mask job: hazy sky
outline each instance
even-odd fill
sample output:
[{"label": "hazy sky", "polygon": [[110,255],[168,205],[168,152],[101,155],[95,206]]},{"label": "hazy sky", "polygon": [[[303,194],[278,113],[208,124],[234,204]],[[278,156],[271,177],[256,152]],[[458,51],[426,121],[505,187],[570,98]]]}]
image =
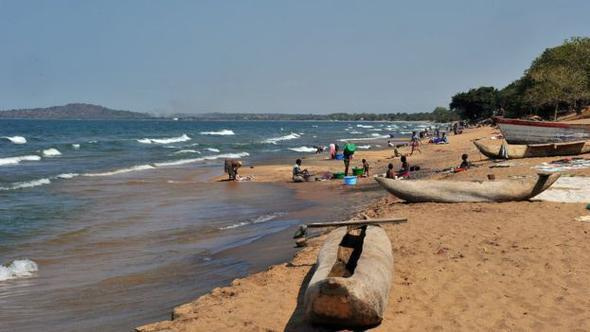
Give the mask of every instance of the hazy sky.
[{"label": "hazy sky", "polygon": [[430,111],[437,105],[447,106],[453,93],[482,85],[492,85],[500,88],[519,77],[542,50],[559,44],[570,36],[590,36],[590,1],[475,1],[277,1],[118,1],[0,0],[0,109],[59,105],[71,102],[90,102],[118,109],[163,113],[180,112],[278,112],[301,113],[360,112],[407,112]]}]

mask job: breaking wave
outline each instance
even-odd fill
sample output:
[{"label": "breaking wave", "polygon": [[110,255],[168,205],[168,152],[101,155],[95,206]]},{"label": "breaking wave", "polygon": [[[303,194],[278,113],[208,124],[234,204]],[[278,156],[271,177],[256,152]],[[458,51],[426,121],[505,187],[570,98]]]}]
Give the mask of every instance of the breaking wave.
[{"label": "breaking wave", "polygon": [[2,138],[5,138],[12,142],[12,143],[17,144],[26,144],[27,142],[26,138],[22,136],[5,136]]},{"label": "breaking wave", "polygon": [[196,150],[190,149],[182,149],[184,150],[180,150],[173,153],[176,154],[183,154],[194,153],[201,154],[201,152]]},{"label": "breaking wave", "polygon": [[183,142],[191,140],[191,139],[192,138],[185,134],[182,135],[178,137],[166,138],[146,138],[138,139],[137,142],[145,144],[167,144],[179,142]]},{"label": "breaking wave", "polygon": [[373,126],[369,125],[367,125],[357,124],[357,127],[360,128],[373,128]]},{"label": "breaking wave", "polygon": [[208,131],[200,132],[201,135],[211,135],[222,136],[235,135],[235,134],[232,130],[226,129],[222,129],[224,130],[216,131]]},{"label": "breaking wave", "polygon": [[280,141],[283,141],[297,139],[301,137],[301,135],[296,133],[293,133],[293,132],[288,135],[283,136],[279,137],[271,138],[264,140],[263,143],[274,144],[275,144]]},{"label": "breaking wave", "polygon": [[14,190],[28,188],[44,185],[50,184],[51,180],[47,178],[41,178],[43,179],[39,179],[30,181],[13,183],[11,186],[7,187],[0,187],[0,191]]},{"label": "breaking wave", "polygon": [[13,260],[10,264],[4,265],[0,265],[0,281],[20,278],[31,277],[34,273],[38,271],[38,265],[34,261],[27,259],[23,259],[21,260]]},{"label": "breaking wave", "polygon": [[155,168],[154,166],[145,164],[147,165],[140,165],[127,168],[120,169],[108,172],[96,173],[88,173],[82,175],[86,176],[91,177],[105,176],[109,176],[138,171],[153,169]]},{"label": "breaking wave", "polygon": [[316,152],[317,150],[316,148],[304,146],[300,146],[302,147],[289,148],[289,150],[297,152],[308,152],[306,153]]},{"label": "breaking wave", "polygon": [[211,152],[219,153],[220,151],[219,149],[213,148],[207,148],[206,150],[210,151]]},{"label": "breaking wave", "polygon": [[11,157],[4,158],[0,158],[0,166],[9,165],[16,165],[23,161],[37,161],[41,160],[41,157],[36,155],[27,155],[23,156]]},{"label": "breaking wave", "polygon": [[58,150],[54,148],[50,148],[42,151],[43,156],[48,157],[52,157],[61,155],[61,152]]}]

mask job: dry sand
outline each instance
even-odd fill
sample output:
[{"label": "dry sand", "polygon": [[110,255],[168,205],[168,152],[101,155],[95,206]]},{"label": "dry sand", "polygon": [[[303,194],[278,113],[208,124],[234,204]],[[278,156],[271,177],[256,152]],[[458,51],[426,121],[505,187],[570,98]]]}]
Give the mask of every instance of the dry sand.
[{"label": "dry sand", "polygon": [[[583,204],[532,202],[441,204],[433,203],[407,204],[384,192],[383,197],[360,212],[370,217],[408,217],[409,223],[384,226],[393,244],[395,268],[393,285],[383,323],[374,331],[409,330],[514,330],[518,331],[539,330],[590,331],[590,223],[574,221],[575,217],[590,214]],[[301,250],[291,262],[271,267],[267,270],[233,282],[231,286],[216,289],[192,302],[175,308],[172,321],[165,321],[139,327],[140,331],[323,331],[308,324],[302,316],[302,297],[323,237],[310,241],[310,246]],[[534,165],[559,158],[535,158],[510,161],[511,168],[489,168],[493,163],[478,153],[471,141],[477,138],[493,136],[498,131],[487,127],[467,130],[464,134],[450,137],[450,145],[423,145],[421,154],[416,154],[409,159],[410,164],[423,166],[423,176],[463,180],[485,180],[487,174],[494,174],[497,178],[535,176]],[[268,165],[242,169],[242,175],[254,176],[256,181],[289,182],[291,166]],[[369,159],[374,170],[383,173],[392,151],[357,151],[356,164],[362,158]],[[304,166],[315,172],[341,170],[342,162],[324,160],[316,156],[304,160]],[[434,170],[459,165],[461,153],[468,153],[477,167],[461,173],[433,173]],[[301,186],[340,185],[338,180],[315,183],[286,184],[295,188]],[[372,179],[361,179],[358,191],[372,183]],[[586,169],[569,172],[590,177],[590,171]],[[394,159],[395,168],[400,162]]]}]

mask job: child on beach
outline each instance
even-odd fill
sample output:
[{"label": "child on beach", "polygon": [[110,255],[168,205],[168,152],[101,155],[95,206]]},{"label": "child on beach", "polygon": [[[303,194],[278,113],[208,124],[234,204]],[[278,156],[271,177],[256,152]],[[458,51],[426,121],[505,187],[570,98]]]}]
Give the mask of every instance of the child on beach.
[{"label": "child on beach", "polygon": [[412,134],[410,145],[411,145],[411,150],[410,155],[412,155],[414,151],[415,150],[416,150],[421,153],[421,151],[419,147],[420,143],[420,140],[416,134],[415,130]]},{"label": "child on beach", "polygon": [[393,167],[394,167],[392,163],[389,163],[388,166],[388,170],[386,172],[386,178],[395,179],[395,173],[393,169]]},{"label": "child on beach", "polygon": [[462,157],[462,161],[459,167],[461,169],[469,169],[471,165],[471,164],[468,160],[468,154],[462,154],[461,159]]},{"label": "child on beach", "polygon": [[401,163],[401,166],[397,173],[397,177],[409,177],[410,173],[410,169],[406,156],[402,156],[400,159]]},{"label": "child on beach", "polygon": [[363,177],[369,177],[369,167],[370,169],[369,163],[365,160],[367,159],[362,159],[363,171]]}]

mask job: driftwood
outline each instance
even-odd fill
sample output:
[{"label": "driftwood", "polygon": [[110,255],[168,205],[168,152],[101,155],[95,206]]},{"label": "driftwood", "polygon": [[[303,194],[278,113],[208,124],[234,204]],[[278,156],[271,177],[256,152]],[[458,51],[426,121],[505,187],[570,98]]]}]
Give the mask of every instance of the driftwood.
[{"label": "driftwood", "polygon": [[388,218],[386,219],[375,219],[357,220],[353,220],[337,222],[323,222],[306,224],[308,228],[321,227],[328,227],[351,226],[357,226],[378,224],[389,223],[400,223],[407,222],[407,218]]},{"label": "driftwood", "polygon": [[359,227],[341,227],[336,229],[329,234],[320,251],[318,257],[316,270],[310,281],[305,293],[304,306],[305,315],[313,323],[325,324],[345,328],[364,328],[378,325],[383,320],[383,312],[387,305],[393,272],[393,258],[390,240],[384,230],[380,226],[366,225]]},{"label": "driftwood", "polygon": [[527,200],[539,194],[551,186],[557,179],[560,175],[556,173],[551,174],[539,173],[537,181],[508,180],[479,182],[471,181],[427,180],[396,180],[384,178],[374,178],[382,187],[395,196],[408,202],[444,202],[448,203],[467,202],[491,202],[520,201]]},{"label": "driftwood", "polygon": [[491,159],[514,159],[538,157],[548,157],[557,156],[578,155],[590,152],[590,142],[586,141],[561,143],[541,144],[518,145],[510,144],[505,144],[506,151],[505,155],[502,155],[500,145],[495,145],[485,144],[481,139],[473,142],[481,153]]}]

